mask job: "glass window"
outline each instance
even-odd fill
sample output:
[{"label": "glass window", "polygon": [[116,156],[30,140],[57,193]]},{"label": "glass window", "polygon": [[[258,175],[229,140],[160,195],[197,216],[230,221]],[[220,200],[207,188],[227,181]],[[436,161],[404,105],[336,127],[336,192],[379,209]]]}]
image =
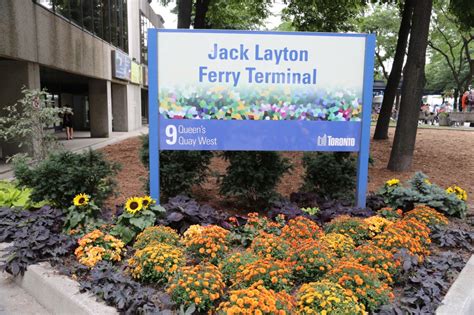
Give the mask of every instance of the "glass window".
[{"label": "glass window", "polygon": [[123,2],[123,23],[122,27],[123,31],[123,50],[126,52],[128,52],[128,15],[127,8],[128,8],[127,4],[127,0],[122,0]]},{"label": "glass window", "polygon": [[69,0],[70,4],[70,9],[71,15],[70,17],[73,22],[82,27],[83,26],[82,15],[82,9],[81,0]]},{"label": "glass window", "polygon": [[104,5],[103,0],[93,0],[93,32],[98,36],[104,39],[103,34],[103,26],[102,22],[103,12]]},{"label": "glass window", "polygon": [[121,0],[117,0],[116,16],[117,20],[117,26],[116,30],[117,34],[117,42],[116,46],[123,49],[123,1]]},{"label": "glass window", "polygon": [[140,12],[140,40],[141,58],[141,62],[145,64],[147,64],[148,60],[147,55],[147,49],[148,45],[147,40],[147,36],[148,28],[152,28],[153,26],[148,18]]},{"label": "glass window", "polygon": [[54,0],[54,8],[55,12],[59,14],[68,19],[69,19],[71,15],[70,12],[70,1],[68,0]]},{"label": "glass window", "polygon": [[127,0],[36,0],[36,3],[46,8],[51,10],[81,27],[95,34],[106,41],[128,53],[128,37]]},{"label": "glass window", "polygon": [[82,6],[83,24],[84,28],[91,32],[93,32],[93,1],[91,0],[82,0]]},{"label": "glass window", "polygon": [[103,8],[102,14],[103,12],[102,18],[103,16],[103,39],[108,42],[111,42],[111,32],[110,27],[111,29],[110,23],[111,19],[110,18],[110,0],[103,0],[104,10]]},{"label": "glass window", "polygon": [[117,12],[118,8],[117,4],[117,0],[110,0],[110,14],[111,18],[110,23],[111,42],[114,46],[119,47],[118,43],[119,41],[117,34],[118,34],[117,29],[117,23],[118,25],[117,16],[118,16]]},{"label": "glass window", "polygon": [[37,0],[37,3],[44,7],[48,9],[53,10],[53,0]]}]

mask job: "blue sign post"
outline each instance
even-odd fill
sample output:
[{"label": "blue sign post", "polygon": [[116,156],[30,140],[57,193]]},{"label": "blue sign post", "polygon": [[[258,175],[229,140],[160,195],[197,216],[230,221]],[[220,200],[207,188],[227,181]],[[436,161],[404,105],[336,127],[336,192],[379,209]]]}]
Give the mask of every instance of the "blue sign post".
[{"label": "blue sign post", "polygon": [[375,39],[373,35],[355,34],[308,33],[149,29],[149,58],[150,188],[152,197],[159,200],[159,150],[168,150],[344,151],[358,152],[357,191],[357,205],[365,208],[367,185],[371,108]]}]

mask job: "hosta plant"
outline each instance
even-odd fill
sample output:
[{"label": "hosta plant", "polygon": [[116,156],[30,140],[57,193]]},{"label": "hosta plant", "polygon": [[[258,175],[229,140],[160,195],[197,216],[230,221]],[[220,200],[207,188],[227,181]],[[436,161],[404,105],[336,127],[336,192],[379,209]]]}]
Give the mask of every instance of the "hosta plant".
[{"label": "hosta plant", "polygon": [[131,275],[136,279],[143,282],[149,282],[161,284],[166,283],[169,277],[173,275],[180,266],[184,265],[185,261],[184,252],[178,247],[162,243],[152,243],[152,244],[136,251],[133,257],[128,260],[128,264],[130,269]]},{"label": "hosta plant", "polygon": [[175,274],[171,278],[167,293],[170,294],[171,298],[176,304],[188,307],[194,303],[199,311],[206,311],[212,309],[216,301],[223,296],[225,285],[222,274],[216,266],[206,263],[193,266],[179,268]]},{"label": "hosta plant", "polygon": [[0,182],[0,207],[7,207],[9,208],[14,207],[26,209],[33,208],[39,208],[47,204],[46,201],[35,203],[30,199],[31,195],[31,189],[26,187],[18,187],[13,181],[4,180]]},{"label": "hosta plant", "polygon": [[307,283],[303,284],[297,293],[297,310],[298,314],[361,314],[361,315],[366,314],[364,304],[360,303],[354,295],[348,293],[348,291],[338,284],[325,279],[320,281]]},{"label": "hosta plant", "polygon": [[78,261],[83,264],[91,268],[101,261],[121,261],[122,256],[124,249],[124,242],[108,234],[105,234],[99,230],[95,230],[83,236],[78,242],[78,246],[74,252]]},{"label": "hosta plant", "polygon": [[294,314],[294,307],[295,305],[294,298],[285,292],[277,292],[266,288],[260,280],[248,288],[238,289],[232,290],[228,292],[229,299],[221,303],[217,310],[217,314],[252,314],[273,315],[277,314],[282,315],[287,315]]}]

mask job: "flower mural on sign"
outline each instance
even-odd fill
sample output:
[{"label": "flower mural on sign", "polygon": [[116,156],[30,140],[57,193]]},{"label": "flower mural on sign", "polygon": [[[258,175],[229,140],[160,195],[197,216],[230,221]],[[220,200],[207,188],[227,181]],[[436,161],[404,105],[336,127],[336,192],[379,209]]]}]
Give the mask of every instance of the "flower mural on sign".
[{"label": "flower mural on sign", "polygon": [[258,88],[233,90],[224,86],[216,86],[209,88],[197,88],[189,87],[181,89],[167,90],[163,88],[160,92],[160,114],[164,117],[170,119],[206,119],[229,120],[280,120],[343,121],[360,121],[361,117],[362,99],[355,92],[349,91],[300,90],[302,89],[292,90],[288,87],[280,88],[269,86]]}]

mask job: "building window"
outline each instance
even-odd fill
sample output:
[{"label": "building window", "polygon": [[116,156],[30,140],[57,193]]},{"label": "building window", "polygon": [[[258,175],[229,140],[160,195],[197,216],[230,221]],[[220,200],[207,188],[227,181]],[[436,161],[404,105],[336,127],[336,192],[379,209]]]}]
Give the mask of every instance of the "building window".
[{"label": "building window", "polygon": [[56,13],[69,20],[80,27],[92,33],[124,51],[128,53],[128,31],[127,8],[127,0],[35,0],[36,3]]},{"label": "building window", "polygon": [[147,41],[148,37],[147,36],[148,28],[152,28],[154,27],[148,18],[141,12],[140,13],[140,39],[141,59],[141,63],[146,64],[148,64],[148,60],[147,53],[148,45]]}]

